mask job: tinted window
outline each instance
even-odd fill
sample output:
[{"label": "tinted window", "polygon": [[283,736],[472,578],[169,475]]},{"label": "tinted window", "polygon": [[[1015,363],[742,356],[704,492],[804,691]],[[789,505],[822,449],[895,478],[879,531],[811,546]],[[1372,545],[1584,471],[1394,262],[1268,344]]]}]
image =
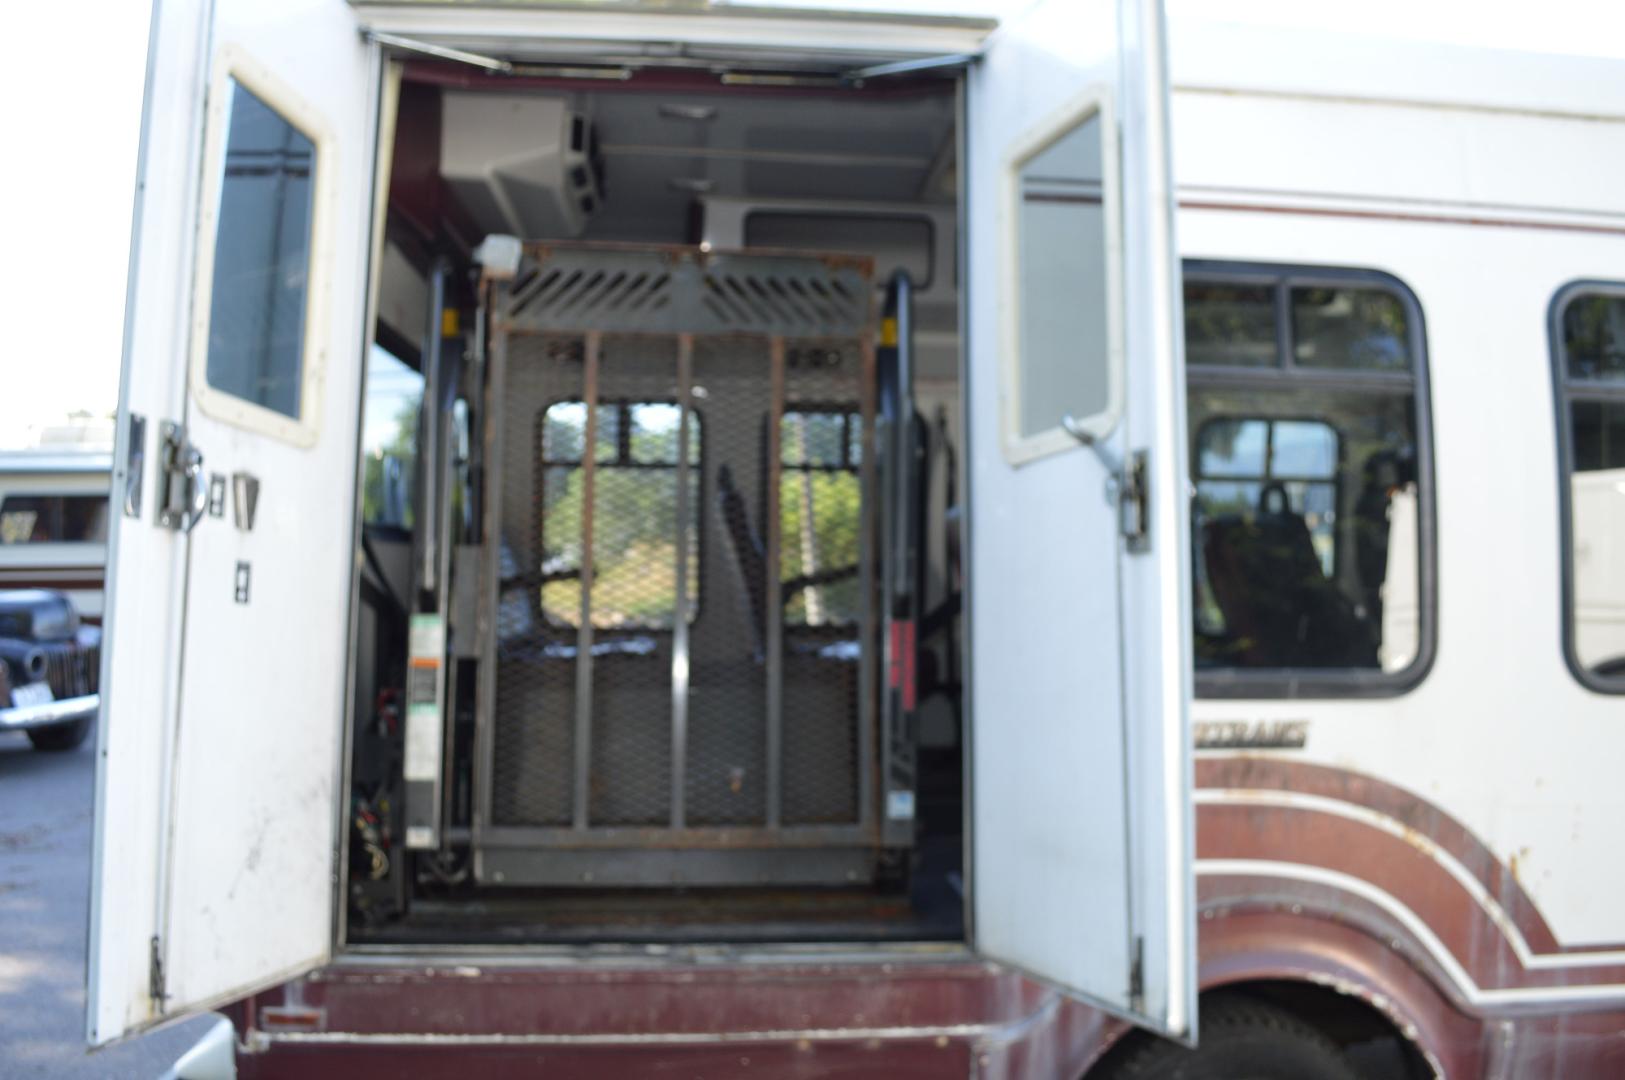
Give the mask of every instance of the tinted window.
[{"label": "tinted window", "polygon": [[291,418],[300,417],[315,152],[313,142],[258,97],[233,80],[214,254],[206,376],[209,386]]},{"label": "tinted window", "polygon": [[1222,267],[1209,264],[1191,275],[1185,293],[1197,306],[1186,318],[1192,470],[1195,492],[1192,520],[1195,648],[1199,691],[1244,684],[1258,694],[1337,692],[1337,687],[1391,680],[1419,660],[1424,639],[1422,510],[1429,496],[1418,421],[1422,381],[1408,302],[1396,286],[1368,284],[1369,274],[1347,285],[1302,284],[1280,271],[1273,283],[1255,280],[1265,269],[1238,267],[1230,284]]},{"label": "tinted window", "polygon": [[[679,408],[671,402],[601,402],[596,406],[592,518],[593,581],[589,598],[592,626],[601,629],[670,629],[675,624],[677,595]],[[542,610],[545,620],[560,626],[579,626],[581,616],[581,557],[585,540],[585,474],[582,466],[588,411],[581,401],[551,404],[541,415],[538,433],[541,486]],[[699,413],[691,413],[689,435],[687,587],[691,622],[698,610],[700,593],[699,550],[702,425]]]},{"label": "tinted window", "polygon": [[1293,360],[1299,366],[1307,368],[1408,372],[1412,369],[1405,306],[1399,297],[1388,291],[1374,288],[1313,286],[1291,288]]},{"label": "tinted window", "polygon": [[108,499],[104,496],[80,495],[12,495],[0,502],[0,545],[64,542],[105,543],[107,536]]},{"label": "tinted window", "polygon": [[1625,303],[1619,296],[1600,294],[1581,294],[1570,299],[1562,309],[1562,341],[1565,360],[1563,371],[1568,378],[1575,380],[1602,380],[1612,382],[1625,382],[1625,328],[1622,324],[1622,307]]},{"label": "tinted window", "polygon": [[1625,288],[1579,290],[1560,305],[1557,329],[1560,426],[1564,433],[1565,503],[1569,593],[1564,601],[1569,661],[1594,688],[1625,692],[1625,560],[1620,553],[1625,547]]},{"label": "tinted window", "polygon": [[1099,116],[1090,116],[1020,166],[1018,178],[1016,291],[1019,299],[1018,388],[1015,435],[1024,439],[1055,429],[1068,414],[1080,419],[1099,416],[1110,407],[1107,226],[1103,205],[1102,131]]},{"label": "tinted window", "polygon": [[1277,316],[1275,310],[1275,288],[1267,284],[1246,284],[1187,280],[1184,286],[1184,305],[1187,345],[1187,362],[1193,365],[1278,366]]}]

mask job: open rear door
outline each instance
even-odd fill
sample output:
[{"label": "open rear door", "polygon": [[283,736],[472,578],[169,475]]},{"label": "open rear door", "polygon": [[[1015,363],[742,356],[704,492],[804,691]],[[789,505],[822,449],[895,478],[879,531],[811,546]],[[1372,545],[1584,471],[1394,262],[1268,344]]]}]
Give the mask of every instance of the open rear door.
[{"label": "open rear door", "polygon": [[1167,126],[1167,95],[1160,0],[1038,0],[999,28],[970,77],[967,105],[970,481],[973,847],[973,935],[979,951],[1146,1026],[1174,1035],[1194,1035],[1194,977],[1188,743],[1188,521],[1183,495],[1182,372]]},{"label": "open rear door", "polygon": [[93,1043],[243,995],[319,964],[331,950],[354,481],[378,55],[358,35],[347,6],[331,0],[168,0],[156,6],[143,125],[141,191],[131,268],[110,565],[91,924],[88,1030]]}]

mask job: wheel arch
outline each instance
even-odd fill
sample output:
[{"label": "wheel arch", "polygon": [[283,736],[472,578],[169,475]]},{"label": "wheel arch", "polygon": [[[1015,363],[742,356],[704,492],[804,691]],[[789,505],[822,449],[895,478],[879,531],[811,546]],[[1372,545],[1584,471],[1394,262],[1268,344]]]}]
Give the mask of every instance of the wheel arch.
[{"label": "wheel arch", "polygon": [[1264,904],[1248,911],[1217,904],[1206,906],[1201,915],[1199,977],[1203,997],[1222,992],[1261,993],[1314,1026],[1323,1028],[1348,1021],[1351,1004],[1380,1021],[1436,1076],[1470,1074],[1477,1069],[1483,1021],[1463,1009],[1464,1003],[1401,927],[1357,922],[1349,911],[1325,911],[1298,901],[1283,906]]},{"label": "wheel arch", "polygon": [[[1300,904],[1244,910],[1209,904],[1201,913],[1199,979],[1202,1003],[1222,994],[1261,997],[1346,1046],[1382,1032],[1395,1038],[1416,1076],[1472,1076],[1482,1069],[1482,1020],[1464,1011],[1435,977],[1411,961],[1416,954],[1400,936],[1381,933]],[[1084,1075],[1089,1078],[1104,1072],[1137,1041],[1156,1037],[1124,1025]]]}]

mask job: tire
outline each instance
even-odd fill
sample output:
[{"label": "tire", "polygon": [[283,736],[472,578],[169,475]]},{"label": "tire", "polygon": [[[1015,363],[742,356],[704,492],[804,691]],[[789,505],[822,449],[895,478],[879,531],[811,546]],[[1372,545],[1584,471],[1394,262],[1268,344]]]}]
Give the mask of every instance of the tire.
[{"label": "tire", "polygon": [[64,752],[74,750],[82,744],[94,725],[95,713],[74,721],[28,731],[28,737],[34,749],[47,752]]},{"label": "tire", "polygon": [[1120,1046],[1089,1079],[1107,1080],[1363,1080],[1361,1075],[1328,1037],[1291,1014],[1264,1002],[1233,996],[1203,1000],[1200,1013],[1199,1046],[1193,1050],[1163,1039],[1136,1036],[1133,1044]]}]

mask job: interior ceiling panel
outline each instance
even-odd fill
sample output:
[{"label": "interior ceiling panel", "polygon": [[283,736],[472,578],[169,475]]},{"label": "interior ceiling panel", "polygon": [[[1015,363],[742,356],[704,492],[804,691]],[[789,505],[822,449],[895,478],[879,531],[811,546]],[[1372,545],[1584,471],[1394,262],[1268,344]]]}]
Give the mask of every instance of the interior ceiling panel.
[{"label": "interior ceiling panel", "polygon": [[846,199],[868,201],[908,201],[916,196],[924,173],[923,169],[874,168],[859,170],[829,166],[812,166],[771,161],[751,161],[745,171],[744,193],[772,198]]},{"label": "interior ceiling panel", "polygon": [[564,98],[594,120],[602,150],[605,189],[603,203],[586,223],[585,238],[685,243],[693,240],[692,206],[697,195],[749,197],[941,202],[953,198],[952,186],[940,181],[951,172],[955,105],[950,82],[943,81],[940,93],[917,88],[902,92],[752,90],[743,86],[724,92],[612,89],[536,90],[538,97]]},{"label": "interior ceiling panel", "polygon": [[783,198],[908,200],[944,194],[931,188],[930,177],[940,155],[951,150],[954,102],[951,94],[758,96],[741,91],[730,94],[673,95],[614,92],[583,95],[582,103],[598,125],[605,159],[607,188],[605,207],[589,228],[589,235],[602,238],[653,235],[680,241],[688,239],[687,207],[696,194]]}]

